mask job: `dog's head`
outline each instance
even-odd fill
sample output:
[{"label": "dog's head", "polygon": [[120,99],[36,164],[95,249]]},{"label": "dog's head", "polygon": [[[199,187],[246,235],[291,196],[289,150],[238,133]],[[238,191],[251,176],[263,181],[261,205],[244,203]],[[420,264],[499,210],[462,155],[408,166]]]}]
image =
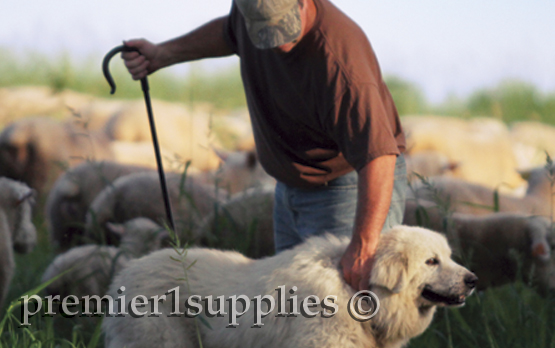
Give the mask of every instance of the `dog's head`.
[{"label": "dog's head", "polygon": [[400,294],[415,299],[418,307],[445,306],[461,306],[465,304],[466,297],[472,293],[476,285],[477,278],[474,274],[451,259],[451,250],[445,237],[438,233],[420,227],[397,226],[381,235],[370,280],[371,288],[380,287],[392,294]]}]

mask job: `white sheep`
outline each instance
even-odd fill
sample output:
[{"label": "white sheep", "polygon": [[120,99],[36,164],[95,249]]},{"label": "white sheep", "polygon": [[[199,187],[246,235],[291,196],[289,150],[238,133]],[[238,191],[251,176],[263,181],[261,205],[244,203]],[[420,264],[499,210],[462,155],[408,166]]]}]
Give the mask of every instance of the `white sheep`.
[{"label": "white sheep", "polygon": [[54,116],[58,117],[68,115],[71,109],[78,109],[90,102],[90,101],[94,97],[69,90],[61,91],[56,91],[51,88],[42,86],[20,86],[16,87],[0,88],[0,127],[6,123],[12,122],[20,118],[36,115]]},{"label": "white sheep", "polygon": [[72,167],[88,159],[104,160],[114,158],[109,146],[109,141],[103,132],[91,132],[72,122],[63,123],[43,117],[33,117],[19,120],[5,127],[0,134],[0,175],[24,182],[38,191],[39,198],[43,198],[59,175],[63,172],[64,167]]},{"label": "white sheep", "polygon": [[249,150],[227,151],[220,149],[213,149],[222,162],[220,167],[216,170],[195,174],[193,174],[194,178],[205,184],[215,184],[226,189],[231,194],[237,193],[253,187],[260,187],[266,185],[275,185],[275,179],[265,172],[260,163],[255,150]]},{"label": "white sheep", "polygon": [[103,296],[107,289],[113,276],[126,266],[131,259],[137,258],[169,245],[169,233],[159,225],[146,218],[138,218],[127,221],[123,224],[106,224],[110,231],[121,238],[120,246],[117,248],[113,246],[91,245],[79,246],[57,256],[48,267],[42,277],[43,283],[59,275],[59,278],[47,286],[46,291],[49,295],[58,295],[63,298],[69,295],[74,295],[80,298],[87,295],[94,295]]},{"label": "white sheep", "polygon": [[539,167],[521,174],[528,182],[528,187],[524,197],[519,197],[501,193],[497,193],[491,188],[448,177],[428,178],[429,185],[421,182],[412,185],[413,189],[407,192],[407,196],[432,201],[440,200],[444,203],[448,203],[451,209],[457,212],[482,215],[494,212],[496,194],[498,198],[498,212],[518,212],[545,216],[550,218],[555,212],[555,206],[552,201],[552,182],[555,178],[551,177],[550,171],[544,167]]},{"label": "white sheep", "polygon": [[[211,120],[210,115],[211,111],[198,105],[193,108],[180,103],[170,103],[153,99],[152,104],[153,110],[156,117],[156,127],[161,148],[177,155],[184,161],[191,160],[192,166],[200,170],[216,169],[220,161],[210,147],[217,144],[211,135],[210,124]],[[135,101],[125,106],[110,118],[105,127],[105,132],[112,140],[132,142],[145,142],[152,143],[150,128],[143,101]]]},{"label": "white sheep", "polygon": [[36,243],[36,229],[32,222],[33,190],[24,184],[7,178],[0,177],[0,307],[6,297],[15,267],[15,263],[12,250],[21,253],[28,253],[33,249]]},{"label": "white sheep", "polygon": [[511,123],[510,133],[511,139],[520,169],[525,168],[542,165],[545,161],[545,153],[547,152],[551,157],[555,157],[555,127],[547,124],[535,121],[523,121]]},{"label": "white sheep", "polygon": [[[117,141],[111,141],[110,148],[114,155],[114,161],[122,164],[133,165],[137,165],[157,169],[157,164],[155,154],[152,142],[139,142]],[[183,160],[163,148],[160,148],[160,152],[163,166],[165,170],[172,171],[180,170],[184,164]]]},{"label": "white sheep", "polygon": [[483,288],[502,285],[516,280],[520,270],[524,279],[529,279],[530,273],[534,269],[540,285],[555,291],[555,253],[552,253],[552,242],[553,236],[551,221],[544,217],[517,213],[497,213],[484,216],[477,216],[466,214],[454,213],[449,216],[441,212],[436,205],[428,202],[417,202],[407,201],[403,224],[424,227],[445,233],[454,249],[462,258],[464,264],[479,277],[479,287]]},{"label": "white sheep", "polygon": [[418,115],[420,116],[404,116],[401,120],[407,139],[407,149],[413,154],[424,151],[436,151],[445,155],[452,161],[459,164],[453,175],[459,178],[493,188],[503,182],[513,189],[524,183],[515,171],[517,164],[510,138],[508,127],[501,120],[490,118],[480,118],[464,119],[451,117]]},{"label": "white sheep", "polygon": [[117,178],[131,173],[150,170],[151,169],[139,166],[124,165],[109,161],[93,162],[87,161],[67,171],[59,177],[51,189],[46,202],[45,213],[46,223],[51,243],[62,250],[66,250],[72,246],[85,243],[81,240],[84,233],[86,213],[91,203],[100,191],[113,182]]},{"label": "white sheep", "polygon": [[[91,204],[86,219],[86,237],[92,240],[100,240],[107,239],[107,243],[113,243],[109,239],[104,228],[107,222],[113,222],[120,223],[136,217],[146,217],[161,223],[166,220],[166,211],[161,192],[159,177],[157,172],[130,173],[117,179],[109,186],[100,192]],[[199,184],[191,177],[177,173],[167,172],[166,180],[176,228],[180,236],[187,239],[191,237],[190,233],[196,227],[203,217],[210,213],[214,208],[215,204],[221,204],[227,196],[226,190],[218,189],[211,185],[205,185]]]},{"label": "white sheep", "polygon": [[259,258],[273,255],[275,251],[274,243],[273,224],[274,186],[263,186],[256,188],[252,188],[240,193],[233,195],[229,201],[218,207],[204,219],[196,233],[197,244],[220,249],[234,249],[252,258]]},{"label": "white sheep", "polygon": [[447,156],[437,151],[424,151],[411,154],[406,154],[405,157],[407,168],[408,180],[413,181],[416,177],[415,173],[421,176],[426,177],[446,175],[451,176],[458,167],[458,163],[450,160]]}]

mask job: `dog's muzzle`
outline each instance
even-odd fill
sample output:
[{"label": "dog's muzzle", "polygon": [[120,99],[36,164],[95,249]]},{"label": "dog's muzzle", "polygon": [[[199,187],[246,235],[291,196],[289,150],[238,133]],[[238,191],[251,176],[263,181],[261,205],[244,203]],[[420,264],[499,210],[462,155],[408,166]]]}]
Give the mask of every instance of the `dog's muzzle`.
[{"label": "dog's muzzle", "polygon": [[478,277],[472,273],[468,273],[464,278],[464,287],[460,293],[456,294],[444,294],[435,291],[430,285],[426,285],[423,290],[421,296],[425,299],[433,303],[438,304],[442,304],[448,306],[461,306],[465,304],[466,298],[472,293],[476,286],[478,279]]}]

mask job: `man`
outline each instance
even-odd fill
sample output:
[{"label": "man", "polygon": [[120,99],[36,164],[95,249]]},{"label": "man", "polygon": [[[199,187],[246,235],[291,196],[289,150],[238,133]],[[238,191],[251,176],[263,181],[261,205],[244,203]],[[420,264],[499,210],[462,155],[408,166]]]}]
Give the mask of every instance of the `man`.
[{"label": "man", "polygon": [[277,179],[274,217],[276,248],[278,252],[292,247],[311,235],[329,232],[339,235],[352,235],[351,241],[341,261],[345,279],[355,290],[367,289],[373,258],[381,231],[402,222],[406,184],[406,169],[402,155],[406,144],[399,119],[389,91],[383,82],[378,64],[369,42],[360,28],[327,0],[234,0],[230,15],[214,20],[183,36],[156,45],[144,40],[128,41],[126,45],[138,48],[141,53],[129,52],[122,54],[126,65],[135,80],[162,68],[174,64],[198,59],[236,54],[240,57],[241,71],[259,157],[265,170]]}]

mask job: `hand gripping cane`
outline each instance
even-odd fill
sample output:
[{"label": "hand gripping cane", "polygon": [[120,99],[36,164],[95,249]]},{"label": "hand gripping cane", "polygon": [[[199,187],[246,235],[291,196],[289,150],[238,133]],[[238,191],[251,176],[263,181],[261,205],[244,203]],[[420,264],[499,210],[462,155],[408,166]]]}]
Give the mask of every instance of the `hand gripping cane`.
[{"label": "hand gripping cane", "polygon": [[[142,89],[144,96],[147,111],[154,148],[158,171],[161,188],[166,211],[167,221],[173,232],[175,232],[175,226],[172,213],[171,205],[161,158],[160,149],[157,136],[151,102],[147,77],[145,77],[140,80]],[[122,45],[114,48],[104,56],[102,67],[104,75],[111,88],[111,94],[115,94],[116,86],[109,70],[109,62],[113,56],[120,52],[129,52],[134,51],[140,53],[140,51],[136,48]]]}]

